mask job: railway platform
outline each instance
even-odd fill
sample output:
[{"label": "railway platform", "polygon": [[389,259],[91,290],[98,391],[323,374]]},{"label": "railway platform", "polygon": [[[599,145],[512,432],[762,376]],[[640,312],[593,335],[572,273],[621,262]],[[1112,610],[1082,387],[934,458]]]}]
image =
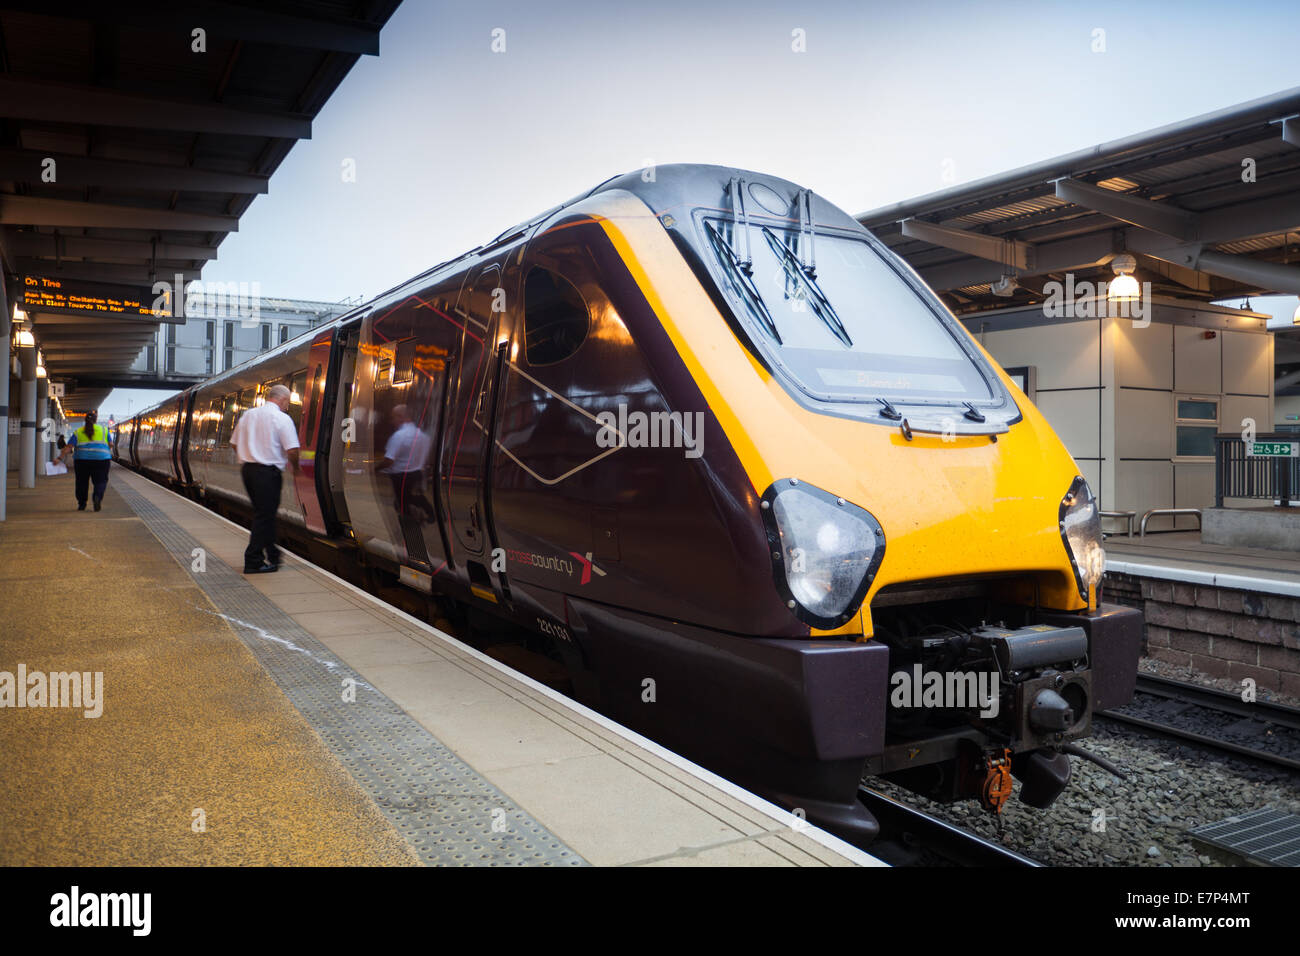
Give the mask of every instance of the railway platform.
[{"label": "railway platform", "polygon": [[1300,551],[1282,551],[1202,543],[1200,532],[1192,530],[1152,534],[1144,538],[1112,536],[1106,539],[1107,570],[1193,584],[1217,585],[1279,595],[1300,596]]},{"label": "railway platform", "polygon": [[1223,683],[1222,689],[1241,687],[1244,680],[1267,695],[1279,694],[1291,701],[1300,700],[1300,553],[1203,543],[1198,531],[1182,531],[1137,538],[1110,537],[1106,542],[1106,574],[1103,585],[1107,599],[1142,609],[1145,622],[1145,652],[1150,658]]},{"label": "railway platform", "polygon": [[238,574],[247,532],[221,517],[115,465],[102,512],[76,512],[69,477],[51,477],[10,493],[8,519],[0,532],[0,865],[879,865],[872,858],[287,552],[279,573],[248,577]]}]

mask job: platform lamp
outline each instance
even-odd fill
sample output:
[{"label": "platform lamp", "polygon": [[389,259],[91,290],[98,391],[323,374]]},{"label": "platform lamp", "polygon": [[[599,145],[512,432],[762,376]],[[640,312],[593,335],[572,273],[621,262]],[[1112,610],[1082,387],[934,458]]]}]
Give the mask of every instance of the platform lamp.
[{"label": "platform lamp", "polygon": [[1127,252],[1114,256],[1111,262],[1111,267],[1116,277],[1108,284],[1107,297],[1109,301],[1118,303],[1135,302],[1140,298],[1141,290],[1138,282],[1132,274],[1135,270],[1137,265],[1135,257]]}]

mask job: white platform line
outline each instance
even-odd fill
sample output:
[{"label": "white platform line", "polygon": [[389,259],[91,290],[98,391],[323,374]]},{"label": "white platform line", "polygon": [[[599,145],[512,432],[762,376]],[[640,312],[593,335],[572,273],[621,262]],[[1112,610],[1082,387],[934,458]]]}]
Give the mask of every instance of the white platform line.
[{"label": "white platform line", "polygon": [[1106,559],[1106,571],[1165,580],[1285,596],[1300,597],[1300,581],[1263,578],[1254,576],[1145,563],[1138,561],[1121,561]]}]

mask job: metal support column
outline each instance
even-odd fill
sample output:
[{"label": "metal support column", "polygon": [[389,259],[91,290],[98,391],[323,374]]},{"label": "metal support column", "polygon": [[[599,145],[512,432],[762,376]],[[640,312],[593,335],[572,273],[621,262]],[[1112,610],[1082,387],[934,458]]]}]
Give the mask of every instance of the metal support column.
[{"label": "metal support column", "polygon": [[48,378],[40,377],[38,371],[37,386],[36,427],[35,441],[36,445],[36,463],[35,468],[37,476],[44,476],[46,463],[50,457],[50,449],[52,442],[47,436],[53,431],[47,432],[46,423],[49,417],[48,412]]},{"label": "metal support column", "polygon": [[21,429],[19,439],[19,475],[21,488],[35,488],[36,442],[36,349],[34,345],[19,345],[19,353],[21,376]]}]

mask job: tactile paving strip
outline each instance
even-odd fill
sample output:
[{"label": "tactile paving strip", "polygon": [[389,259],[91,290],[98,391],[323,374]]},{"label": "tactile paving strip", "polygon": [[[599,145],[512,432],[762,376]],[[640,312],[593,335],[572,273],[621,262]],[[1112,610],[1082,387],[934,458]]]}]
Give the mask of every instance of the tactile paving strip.
[{"label": "tactile paving strip", "polygon": [[[120,483],[114,487],[170,553],[180,562],[304,717],[426,864],[460,866],[583,865],[587,862],[459,758],[390,699],[369,684],[225,562],[208,553],[205,572],[192,571],[193,552],[201,544],[136,491]],[[343,701],[343,680],[355,681],[356,702]]]},{"label": "tactile paving strip", "polygon": [[1266,807],[1262,809],[1236,815],[1220,821],[1196,827],[1187,831],[1194,841],[1226,850],[1230,853],[1258,863],[1277,866],[1300,866],[1300,816]]}]

